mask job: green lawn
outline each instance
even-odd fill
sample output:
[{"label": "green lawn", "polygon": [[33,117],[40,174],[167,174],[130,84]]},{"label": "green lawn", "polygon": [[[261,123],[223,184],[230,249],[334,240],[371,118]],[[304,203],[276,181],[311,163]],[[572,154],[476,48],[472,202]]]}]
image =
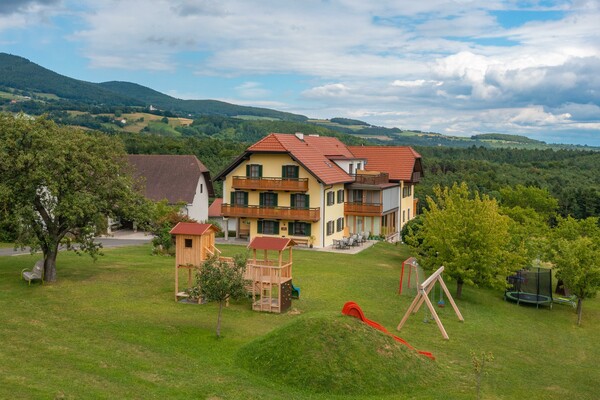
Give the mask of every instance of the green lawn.
[{"label": "green lawn", "polygon": [[0,248],[14,248],[14,243],[12,243],[0,242]]},{"label": "green lawn", "polygon": [[[576,316],[571,308],[557,305],[551,310],[520,306],[503,301],[501,292],[466,287],[458,305],[465,319],[464,323],[458,322],[450,307],[440,309],[441,319],[450,337],[449,341],[443,340],[434,323],[423,324],[423,311],[412,317],[400,334],[394,330],[412,299],[396,295],[400,263],[409,255],[404,247],[380,243],[354,256],[299,250],[294,251],[294,284],[301,287],[301,299],[293,302],[293,312],[280,315],[252,312],[247,302],[232,303],[224,312],[221,341],[215,338],[216,304],[196,305],[176,304],[173,299],[174,259],[152,256],[147,246],[109,250],[94,264],[90,257],[61,252],[58,261],[58,283],[29,286],[19,278],[23,268],[32,266],[38,256],[0,257],[0,398],[109,398],[310,399],[350,398],[306,391],[300,386],[286,386],[240,366],[238,351],[246,345],[285,325],[313,317],[337,318],[344,303],[350,300],[359,303],[368,318],[378,322],[419,349],[434,352],[437,379],[425,377],[410,384],[399,385],[397,393],[362,398],[474,399],[476,394],[469,350],[493,352],[495,360],[485,367],[489,374],[483,379],[482,396],[488,399],[596,399],[597,395],[600,319],[600,301],[596,299],[585,302],[582,327],[576,327]],[[218,246],[226,256],[243,251],[244,247]],[[298,359],[292,361],[303,368],[317,368]]]}]

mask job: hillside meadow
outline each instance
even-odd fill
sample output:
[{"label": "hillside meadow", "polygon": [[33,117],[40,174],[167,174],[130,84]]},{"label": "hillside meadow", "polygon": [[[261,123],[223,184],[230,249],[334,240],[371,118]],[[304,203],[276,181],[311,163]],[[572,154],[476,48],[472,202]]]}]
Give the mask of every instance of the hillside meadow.
[{"label": "hillside meadow", "polygon": [[[294,251],[294,284],[301,288],[301,299],[293,301],[292,311],[280,315],[252,312],[248,301],[234,302],[224,311],[221,340],[215,339],[216,304],[195,305],[174,303],[174,258],[152,256],[149,245],[108,250],[96,261],[71,253],[61,253],[58,259],[58,283],[32,286],[19,279],[22,268],[31,267],[39,255],[0,258],[0,398],[25,399],[50,398],[126,398],[130,399],[179,398],[236,399],[403,399],[476,399],[475,382],[470,352],[493,352],[494,360],[486,365],[480,394],[486,399],[597,399],[600,319],[600,300],[585,301],[582,327],[577,327],[573,308],[556,304],[551,311],[505,302],[500,291],[467,287],[457,303],[466,321],[461,324],[448,306],[438,311],[451,340],[444,341],[434,322],[424,323],[424,310],[411,317],[401,332],[395,330],[412,297],[397,295],[399,273],[402,261],[410,255],[404,246],[379,243],[357,255],[336,254],[299,249]],[[367,316],[421,350],[431,351],[437,359],[423,364],[393,340],[340,313],[344,302],[357,301]],[[243,246],[219,245],[225,256],[246,251]],[[324,351],[309,351],[315,346],[323,346]],[[380,375],[389,379],[384,388]],[[371,351],[372,342],[380,346]]]}]

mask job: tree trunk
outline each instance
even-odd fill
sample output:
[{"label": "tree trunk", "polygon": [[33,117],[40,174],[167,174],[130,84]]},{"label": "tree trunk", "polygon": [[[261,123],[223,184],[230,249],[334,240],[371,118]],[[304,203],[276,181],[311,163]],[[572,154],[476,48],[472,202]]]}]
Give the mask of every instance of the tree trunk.
[{"label": "tree trunk", "polygon": [[217,325],[216,332],[217,338],[220,338],[221,322],[221,317],[224,300],[219,302],[219,307]]},{"label": "tree trunk", "polygon": [[456,296],[457,299],[461,299],[462,296],[463,280],[459,278],[458,280],[457,278]]},{"label": "tree trunk", "polygon": [[577,325],[580,326],[582,315],[582,303],[583,299],[579,298],[578,297],[577,310]]},{"label": "tree trunk", "polygon": [[44,253],[44,281],[49,282],[56,282],[56,260],[58,252],[58,245],[56,245],[54,249],[47,249]]}]

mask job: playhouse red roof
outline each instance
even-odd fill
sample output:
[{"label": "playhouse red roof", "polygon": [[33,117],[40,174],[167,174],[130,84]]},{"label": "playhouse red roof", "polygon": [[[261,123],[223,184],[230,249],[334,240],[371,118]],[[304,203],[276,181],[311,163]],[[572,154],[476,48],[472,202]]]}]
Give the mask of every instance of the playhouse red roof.
[{"label": "playhouse red roof", "polygon": [[169,232],[172,234],[194,235],[201,236],[209,230],[216,230],[212,224],[204,224],[189,222],[180,222]]},{"label": "playhouse red roof", "polygon": [[247,247],[251,249],[262,250],[270,250],[281,251],[287,248],[296,244],[292,239],[288,238],[266,237],[255,237]]}]

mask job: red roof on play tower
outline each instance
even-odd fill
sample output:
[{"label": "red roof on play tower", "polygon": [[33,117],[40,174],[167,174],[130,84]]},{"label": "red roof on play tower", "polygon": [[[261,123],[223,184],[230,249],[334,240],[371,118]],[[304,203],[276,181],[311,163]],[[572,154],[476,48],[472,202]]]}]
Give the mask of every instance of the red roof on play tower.
[{"label": "red roof on play tower", "polygon": [[192,222],[179,222],[170,232],[171,234],[194,235],[200,236],[204,234],[211,229],[216,231],[216,228],[211,224],[203,224]]},{"label": "red roof on play tower", "polygon": [[296,244],[293,240],[289,238],[267,237],[255,237],[247,247],[251,249],[262,250],[270,250],[281,251],[287,248]]}]

